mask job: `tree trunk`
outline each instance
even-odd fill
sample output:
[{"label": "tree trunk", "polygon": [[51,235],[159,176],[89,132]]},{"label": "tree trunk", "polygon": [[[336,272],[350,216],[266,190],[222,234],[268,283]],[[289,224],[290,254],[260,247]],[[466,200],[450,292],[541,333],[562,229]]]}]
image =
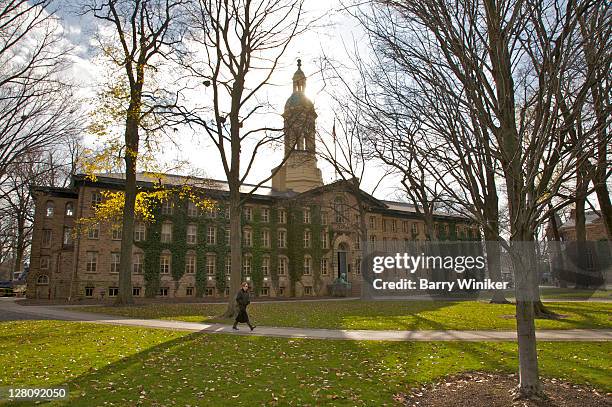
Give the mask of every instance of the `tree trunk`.
[{"label": "tree trunk", "polygon": [[134,303],[132,292],[132,253],[134,229],[134,223],[135,205],[137,192],[136,175],[136,169],[138,153],[139,140],[140,100],[141,88],[133,91],[128,115],[126,120],[125,141],[125,147],[126,149],[124,157],[126,168],[125,192],[124,207],[122,219],[122,234],[119,271],[119,282],[118,295],[115,301],[115,305],[128,305]]},{"label": "tree trunk", "polygon": [[128,154],[125,157],[126,167],[125,196],[124,210],[122,218],[122,234],[119,271],[119,291],[115,303],[117,305],[133,304],[131,275],[132,263],[133,234],[136,192],[136,184],[135,159]]},{"label": "tree trunk", "polygon": [[595,191],[598,199],[601,215],[603,219],[606,228],[607,238],[610,241],[612,241],[612,205],[609,192],[606,184],[605,180],[594,179],[595,187]]},{"label": "tree trunk", "polygon": [[539,378],[535,329],[535,312],[539,299],[537,277],[535,270],[535,249],[532,243],[524,240],[512,243],[512,257],[515,275],[516,316],[519,359],[519,377],[520,381],[515,398],[530,399],[542,396],[542,390]]},{"label": "tree trunk", "polygon": [[238,311],[235,296],[240,288],[241,280],[242,254],[241,225],[241,213],[240,194],[237,186],[230,190],[230,248],[231,270],[227,308],[223,316],[225,318],[235,318]]},{"label": "tree trunk", "polygon": [[552,205],[550,202],[548,206],[551,211],[551,214],[549,219],[550,229],[552,233],[552,240],[548,240],[552,247],[551,269],[552,275],[558,280],[559,287],[563,288],[567,288],[567,273],[565,269],[565,254],[562,250],[561,244],[561,240],[557,218],[557,214],[552,211]]},{"label": "tree trunk", "polygon": [[584,168],[584,164],[578,166],[577,170],[577,174],[575,198],[575,212],[574,216],[575,224],[575,254],[578,267],[575,276],[575,288],[585,288],[589,286],[589,276],[585,273],[587,265],[586,262],[586,219],[585,214],[586,196],[589,180]]},{"label": "tree trunk", "polygon": [[18,216],[17,223],[17,238],[15,250],[15,261],[13,269],[13,273],[11,276],[11,280],[16,275],[14,274],[23,270],[22,264],[26,245],[25,240],[25,216]]},{"label": "tree trunk", "polygon": [[[494,281],[502,281],[501,267],[499,238],[498,234],[488,228],[485,228],[485,242],[487,253],[487,268],[490,278]],[[509,303],[505,296],[504,292],[500,290],[494,290],[491,297],[490,303],[503,304]]]}]

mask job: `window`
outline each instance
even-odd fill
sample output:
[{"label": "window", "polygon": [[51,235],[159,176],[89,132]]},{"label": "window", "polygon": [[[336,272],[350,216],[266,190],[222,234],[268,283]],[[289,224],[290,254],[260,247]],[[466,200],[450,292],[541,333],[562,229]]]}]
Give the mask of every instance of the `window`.
[{"label": "window", "polygon": [[138,222],[135,224],[134,233],[134,241],[138,242],[143,241],[146,239],[146,227],[144,223],[142,222]]},{"label": "window", "polygon": [[98,191],[93,191],[91,194],[91,206],[94,208],[102,202],[102,194]]},{"label": "window", "polygon": [[198,215],[198,208],[196,204],[192,201],[188,201],[187,214],[190,217],[197,217]]},{"label": "window", "polygon": [[310,230],[305,230],[304,233],[304,238],[303,245],[304,243],[304,248],[310,248],[311,246],[311,234]]},{"label": "window", "polygon": [[55,206],[53,201],[47,201],[46,205],[46,209],[45,216],[48,217],[53,217],[54,214],[54,210]]},{"label": "window", "polygon": [[263,276],[267,276],[269,275],[270,259],[269,257],[263,257],[262,260],[261,266],[262,274]]},{"label": "window", "polygon": [[346,217],[345,214],[345,202],[344,198],[339,196],[335,198],[334,204],[335,222],[338,223],[342,223],[344,222]]},{"label": "window", "polygon": [[169,274],[171,269],[170,270],[171,264],[171,256],[168,254],[162,254],[160,257],[160,273],[163,274]]},{"label": "window", "polygon": [[172,215],[173,213],[173,206],[174,208],[173,201],[172,201],[168,199],[163,202],[162,201],[162,206],[161,211],[162,215]]},{"label": "window", "polygon": [[120,260],[120,253],[116,252],[112,252],[111,255],[111,265],[110,272],[113,273],[117,273],[119,272]]},{"label": "window", "polygon": [[369,219],[369,228],[372,229],[372,230],[376,228],[376,218],[374,216],[370,216]]},{"label": "window", "polygon": [[94,287],[85,287],[85,297],[93,297],[94,293]]},{"label": "window", "polygon": [[132,261],[133,273],[137,274],[141,274],[143,272],[143,268],[144,254],[142,253],[134,253],[132,257]]},{"label": "window", "polygon": [[329,240],[328,231],[324,229],[321,233],[321,241],[322,249],[328,249],[329,247]]},{"label": "window", "polygon": [[280,296],[284,296],[285,290],[285,288],[283,287],[279,287],[279,290],[278,295]]},{"label": "window", "polygon": [[37,284],[42,285],[48,285],[49,283],[49,279],[48,275],[44,274],[40,275],[39,275],[37,279]]},{"label": "window", "polygon": [[72,202],[68,202],[65,206],[65,215],[66,217],[70,217],[74,216],[74,207]]},{"label": "window", "polygon": [[412,233],[413,235],[417,235],[419,232],[419,228],[417,223],[415,222],[416,223],[412,223]]},{"label": "window", "polygon": [[279,230],[278,233],[278,247],[281,248],[286,248],[286,231],[284,230]]},{"label": "window", "polygon": [[50,257],[48,256],[41,256],[40,259],[40,268],[41,270],[45,270],[49,269],[50,261]]},{"label": "window", "polygon": [[159,292],[159,296],[162,297],[167,297],[168,295],[168,288],[166,287],[161,287]]},{"label": "window", "polygon": [[186,296],[193,296],[194,294],[194,287],[186,287]]},{"label": "window", "polygon": [[262,246],[265,248],[269,248],[270,246],[270,233],[268,229],[263,229],[262,232]]},{"label": "window", "polygon": [[304,295],[310,296],[311,294],[312,296],[312,287],[310,286],[305,286],[304,289]]},{"label": "window", "polygon": [[188,274],[195,274],[196,270],[196,258],[195,254],[191,253],[190,253],[186,256],[185,263],[185,273]]},{"label": "window", "polygon": [[360,250],[361,248],[361,238],[360,234],[357,234],[355,241],[355,248],[356,250]]},{"label": "window", "polygon": [[122,226],[120,225],[114,225],[111,230],[112,240],[121,240],[122,238]]},{"label": "window", "polygon": [[269,288],[267,287],[262,287],[260,290],[260,295],[263,296],[269,296]]},{"label": "window", "polygon": [[140,296],[141,292],[141,287],[133,287],[132,290],[132,296],[136,297]]},{"label": "window", "polygon": [[52,236],[52,230],[50,229],[43,229],[42,232],[42,247],[47,248],[49,248],[51,246]]},{"label": "window", "polygon": [[327,212],[322,212],[321,215],[321,224],[323,225],[327,225],[328,223],[328,216]]},{"label": "window", "polygon": [[328,273],[328,259],[324,258],[322,258],[321,261],[321,274],[323,275],[327,275]]},{"label": "window", "polygon": [[370,237],[370,241],[371,243],[375,243],[376,241],[376,237],[375,235],[371,235]]},{"label": "window", "polygon": [[252,208],[247,206],[243,208],[243,213],[245,221],[252,221],[253,217],[252,210]]},{"label": "window", "polygon": [[96,272],[97,270],[97,257],[98,253],[93,251],[89,251],[87,252],[86,253],[86,271],[89,272]]},{"label": "window", "polygon": [[382,222],[382,226],[383,232],[389,231],[388,230],[388,221],[387,219],[383,219]]},{"label": "window", "polygon": [[216,243],[216,227],[214,226],[209,226],[207,232],[207,244],[211,245],[215,245]]},{"label": "window", "polygon": [[217,217],[217,210],[216,206],[212,206],[214,207],[209,207],[206,211],[206,217],[209,219],[213,219]]},{"label": "window", "polygon": [[252,230],[248,228],[245,228],[243,231],[243,245],[246,247],[252,247],[253,240],[252,237]]},{"label": "window", "polygon": [[391,231],[393,232],[397,232],[397,220],[393,219],[392,221],[391,219]]},{"label": "window", "polygon": [[359,258],[357,258],[355,262],[355,273],[357,274],[361,274],[361,259]]},{"label": "window", "polygon": [[193,224],[189,224],[187,227],[187,244],[196,244],[197,242],[197,225]]},{"label": "window", "polygon": [[268,223],[269,221],[269,208],[262,208],[261,211],[261,221],[265,223]]},{"label": "window", "polygon": [[278,223],[284,224],[285,222],[286,224],[287,216],[286,209],[280,208],[278,210]]},{"label": "window", "polygon": [[227,256],[225,264],[225,269],[227,277],[228,276],[231,274],[231,257],[229,256]]},{"label": "window", "polygon": [[304,265],[303,274],[306,275],[311,275],[312,270],[311,267],[311,258],[307,256],[304,259]]},{"label": "window", "polygon": [[93,240],[99,239],[100,225],[97,223],[89,226],[88,231],[88,238],[91,239],[95,239]]},{"label": "window", "polygon": [[287,271],[287,258],[285,257],[279,257],[278,262],[278,275],[285,275]]},{"label": "window", "polygon": [[311,223],[311,213],[310,209],[304,209],[303,214],[303,222],[307,224]]},{"label": "window", "polygon": [[252,260],[251,256],[247,256],[249,255],[243,257],[243,273],[245,276],[249,276],[251,273]]},{"label": "window", "polygon": [[171,243],[172,241],[172,223],[167,222],[162,224],[161,235],[161,242],[164,243]]},{"label": "window", "polygon": [[116,297],[118,295],[119,289],[116,287],[109,287],[108,290],[108,296],[111,297]]},{"label": "window", "polygon": [[402,222],[403,233],[409,233],[409,222],[405,221]]},{"label": "window", "polygon": [[214,288],[210,287],[207,287],[205,290],[205,296],[214,296]]},{"label": "window", "polygon": [[206,273],[209,275],[214,275],[216,272],[216,257],[213,255],[208,255],[206,258]]},{"label": "window", "polygon": [[231,229],[227,228],[225,230],[225,243],[228,247],[230,244],[230,239],[231,233],[230,235],[230,230]]}]

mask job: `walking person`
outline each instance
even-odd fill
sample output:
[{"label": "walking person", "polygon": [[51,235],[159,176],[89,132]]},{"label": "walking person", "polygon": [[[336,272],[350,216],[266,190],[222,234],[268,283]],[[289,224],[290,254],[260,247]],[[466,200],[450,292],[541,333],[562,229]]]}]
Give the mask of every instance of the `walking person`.
[{"label": "walking person", "polygon": [[233,327],[234,330],[238,330],[237,325],[239,323],[246,323],[250,327],[251,331],[256,327],[250,323],[248,315],[246,309],[250,303],[249,292],[249,284],[246,282],[242,282],[241,288],[238,292],[236,296],[236,300],[238,307],[239,311],[236,317]]}]

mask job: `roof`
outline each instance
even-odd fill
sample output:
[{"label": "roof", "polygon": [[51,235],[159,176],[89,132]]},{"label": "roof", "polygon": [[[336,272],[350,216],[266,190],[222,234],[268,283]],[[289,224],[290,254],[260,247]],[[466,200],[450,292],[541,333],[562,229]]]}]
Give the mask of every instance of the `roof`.
[{"label": "roof", "polygon": [[[229,192],[229,187],[227,181],[198,177],[173,174],[159,174],[140,172],[137,176],[137,181],[141,186],[152,187],[157,184],[176,186],[186,185],[211,191]],[[340,180],[300,193],[291,190],[285,191],[279,191],[267,186],[258,186],[253,194],[253,198],[276,199],[284,199],[312,195],[339,188],[345,188],[349,181]],[[380,200],[360,189],[362,196],[370,205],[370,210],[383,213],[391,213],[402,216],[416,217],[418,213],[414,205],[404,202],[385,200]],[[74,182],[81,182],[112,187],[120,187],[124,181],[124,173],[106,173],[97,175],[97,180],[93,182],[87,180],[85,175],[81,174],[74,176]],[[433,212],[435,217],[451,220],[457,220],[470,221],[467,217],[438,210]],[[254,184],[243,184],[240,192],[246,194],[256,187]]]},{"label": "roof", "polygon": [[[381,200],[387,206],[389,210],[399,211],[400,212],[417,213],[416,207],[412,204],[405,202],[392,201],[386,200]],[[457,218],[463,218],[467,219],[467,217],[460,215],[451,213],[451,212],[440,210],[434,210],[433,213],[434,216],[443,216]]]},{"label": "roof", "polygon": [[30,190],[31,193],[36,192],[42,192],[49,196],[71,198],[78,198],[78,192],[72,188],[58,187],[45,186],[31,185]]},{"label": "roof", "polygon": [[[597,212],[593,211],[585,211],[585,226],[594,225],[600,223],[604,220],[601,217]],[[575,218],[571,217],[558,228],[561,229],[566,229],[575,228]]]},{"label": "roof", "polygon": [[[385,200],[378,199],[364,191],[359,189],[362,198],[370,204],[370,211],[409,217],[415,218],[419,213],[414,205],[404,202]],[[346,180],[342,179],[304,192],[299,195],[302,196],[313,195],[321,192],[325,192],[335,188],[339,188],[350,192],[351,188],[349,182],[358,182],[355,180]],[[471,221],[466,217],[444,211],[437,210],[432,214],[438,218],[442,218],[446,220],[452,220]]]},{"label": "roof", "polygon": [[305,106],[305,107],[314,109],[314,105],[312,101],[305,96],[304,92],[298,91],[292,93],[290,97],[287,100],[285,104],[285,110],[296,107],[301,106]]},{"label": "roof", "polygon": [[[160,174],[144,172],[139,172],[136,176],[138,183],[144,186],[151,187],[157,184],[176,186],[188,185],[193,187],[205,189],[214,191],[229,192],[229,186],[227,181],[218,180],[206,178],[173,174]],[[298,194],[292,191],[279,191],[267,186],[257,186],[253,184],[242,184],[240,191],[242,193],[249,193],[255,188],[254,196],[274,198],[289,198]],[[117,186],[123,184],[125,177],[125,173],[107,173],[103,174],[97,174],[95,184],[111,184]],[[76,182],[87,182],[85,174],[80,174],[75,176]]]}]

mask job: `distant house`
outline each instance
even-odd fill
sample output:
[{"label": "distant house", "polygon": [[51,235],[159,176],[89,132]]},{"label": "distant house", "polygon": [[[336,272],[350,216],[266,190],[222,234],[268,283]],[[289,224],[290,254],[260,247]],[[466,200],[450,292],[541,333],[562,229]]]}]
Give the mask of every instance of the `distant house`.
[{"label": "distant house", "polygon": [[[592,241],[607,240],[605,225],[601,216],[594,211],[585,211],[586,240]],[[559,226],[559,232],[562,241],[576,241],[575,210],[572,210],[570,218]]]},{"label": "distant house", "polygon": [[[573,285],[584,288],[589,287],[604,287],[609,280],[609,275],[611,271],[611,262],[612,258],[603,218],[596,211],[585,211],[586,242],[576,242],[576,223],[575,210],[571,211],[570,218],[562,223],[558,218],[560,245],[551,245],[549,254],[550,258],[550,270],[553,277],[560,285]],[[552,230],[549,224],[547,235],[549,241],[554,241]]]}]

